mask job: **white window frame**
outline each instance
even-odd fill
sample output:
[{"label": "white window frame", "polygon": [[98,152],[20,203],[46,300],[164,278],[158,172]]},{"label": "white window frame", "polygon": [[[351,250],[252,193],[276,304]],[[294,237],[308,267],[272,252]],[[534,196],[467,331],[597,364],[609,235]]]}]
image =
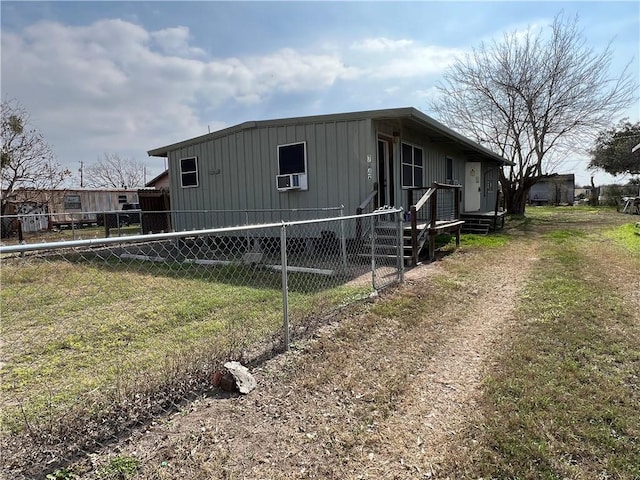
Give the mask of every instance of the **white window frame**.
[{"label": "white window frame", "polygon": [[[308,174],[307,153],[307,141],[298,141],[300,142],[295,142],[284,144],[277,145],[277,161],[278,175],[291,174]],[[304,171],[283,173],[281,167],[280,158],[280,154],[281,148],[295,145],[299,145],[302,144],[304,153]]]},{"label": "white window frame", "polygon": [[[199,185],[198,156],[190,156],[188,157],[183,157],[179,159],[180,178],[181,188],[197,188]],[[182,165],[183,160],[189,160],[194,159],[195,170],[191,171],[184,171],[183,168],[183,163]],[[184,175],[187,174],[195,174],[195,185],[184,185]]]},{"label": "white window frame", "polygon": [[[402,156],[401,161],[401,184],[403,189],[416,188],[420,188],[425,185],[417,186],[415,180],[415,169],[419,167],[421,174],[421,183],[424,184],[424,175],[425,161],[424,148],[421,146],[407,142],[401,142],[401,152]],[[405,165],[410,166],[412,174],[411,185],[406,185],[405,180],[404,169]],[[412,151],[410,162],[404,158],[404,145],[411,147]],[[415,150],[420,150],[422,154],[422,165],[415,165]]]}]

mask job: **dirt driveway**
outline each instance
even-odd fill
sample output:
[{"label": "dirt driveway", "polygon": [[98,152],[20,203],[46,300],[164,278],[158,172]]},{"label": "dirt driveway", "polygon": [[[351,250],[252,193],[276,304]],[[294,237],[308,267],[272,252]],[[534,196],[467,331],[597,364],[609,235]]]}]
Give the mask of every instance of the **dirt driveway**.
[{"label": "dirt driveway", "polygon": [[223,395],[197,400],[187,410],[159,420],[145,430],[134,434],[119,447],[93,457],[97,467],[116,455],[137,457],[142,467],[135,478],[236,478],[259,479],[326,478],[346,479],[375,478],[437,478],[441,463],[464,455],[467,441],[456,434],[463,428],[482,422],[475,406],[481,394],[482,381],[500,344],[508,339],[515,301],[537,256],[536,243],[521,239],[502,248],[465,252],[407,272],[405,285],[346,313],[340,320],[322,329],[312,339],[296,344],[290,352],[274,358],[254,371],[259,387],[247,396]]}]

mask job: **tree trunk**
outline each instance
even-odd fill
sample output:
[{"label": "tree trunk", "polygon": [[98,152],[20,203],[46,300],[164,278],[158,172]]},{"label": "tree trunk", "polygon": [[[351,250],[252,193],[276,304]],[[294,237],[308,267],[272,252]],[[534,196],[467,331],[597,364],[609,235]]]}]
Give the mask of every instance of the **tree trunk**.
[{"label": "tree trunk", "polygon": [[525,213],[525,209],[530,189],[534,185],[538,179],[538,177],[530,177],[515,179],[512,180],[506,177],[501,171],[500,180],[504,197],[506,212],[509,214],[516,214],[521,215]]},{"label": "tree trunk", "polygon": [[599,204],[599,188],[596,188],[594,182],[594,178],[592,175],[590,180],[591,184],[591,188],[592,187],[590,192],[589,203],[590,206],[598,206]]},{"label": "tree trunk", "polygon": [[506,207],[507,214],[525,214],[525,209],[526,203],[528,190],[509,188],[504,191]]}]

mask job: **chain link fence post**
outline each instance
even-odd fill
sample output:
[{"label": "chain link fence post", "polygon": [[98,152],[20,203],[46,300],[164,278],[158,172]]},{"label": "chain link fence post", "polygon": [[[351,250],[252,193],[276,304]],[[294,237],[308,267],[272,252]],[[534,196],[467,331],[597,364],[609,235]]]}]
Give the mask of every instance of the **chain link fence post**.
[{"label": "chain link fence post", "polygon": [[404,212],[401,208],[401,210],[395,214],[396,221],[397,243],[397,255],[398,267],[399,275],[398,273],[399,282],[402,283],[404,282],[404,247],[403,224]]},{"label": "chain link fence post", "polygon": [[288,283],[287,260],[287,237],[286,224],[283,222],[280,233],[280,238],[282,281],[283,312],[284,349],[288,351],[290,340],[289,318],[288,311]]},{"label": "chain link fence post", "polygon": [[[341,219],[340,224],[340,237],[342,257],[342,264],[344,272],[348,271],[347,270],[347,247],[346,242],[345,225],[345,221]],[[344,217],[344,205],[341,205],[340,212],[340,217]]]},{"label": "chain link fence post", "polygon": [[372,281],[372,285],[373,289],[376,289],[376,272],[375,249],[375,222],[377,217],[371,215],[370,220],[370,230],[369,235],[371,246],[371,259]]}]

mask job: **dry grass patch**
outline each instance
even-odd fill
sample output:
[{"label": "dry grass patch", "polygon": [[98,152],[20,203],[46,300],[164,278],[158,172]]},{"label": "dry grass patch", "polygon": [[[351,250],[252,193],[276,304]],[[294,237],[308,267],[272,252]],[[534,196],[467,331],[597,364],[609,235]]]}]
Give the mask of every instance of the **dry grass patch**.
[{"label": "dry grass patch", "polygon": [[[232,267],[179,269],[156,267],[154,275],[142,264],[93,265],[83,262],[25,259],[3,263],[1,300],[3,316],[0,422],[7,464],[37,467],[42,462],[114,437],[119,431],[164,411],[171,410],[195,393],[210,390],[209,375],[225,361],[243,356],[248,350],[259,352],[280,347],[282,336],[282,292],[279,284],[281,273]],[[293,326],[298,327],[310,317],[321,319],[323,315],[367,293],[370,287],[331,286],[324,288],[309,282],[308,275],[300,274],[291,277],[290,308]]]},{"label": "dry grass patch", "polygon": [[544,255],[534,271],[517,310],[518,327],[513,342],[504,347],[500,358],[485,385],[485,394],[482,404],[484,422],[477,426],[469,426],[462,435],[477,442],[466,457],[451,457],[445,473],[455,478],[518,478],[527,479],[550,478],[636,478],[640,476],[640,391],[636,388],[640,370],[640,317],[637,303],[628,301],[615,278],[624,278],[639,285],[638,262],[605,238],[608,230],[589,223],[580,229],[576,222],[564,222],[560,228],[546,228],[543,244]]}]

